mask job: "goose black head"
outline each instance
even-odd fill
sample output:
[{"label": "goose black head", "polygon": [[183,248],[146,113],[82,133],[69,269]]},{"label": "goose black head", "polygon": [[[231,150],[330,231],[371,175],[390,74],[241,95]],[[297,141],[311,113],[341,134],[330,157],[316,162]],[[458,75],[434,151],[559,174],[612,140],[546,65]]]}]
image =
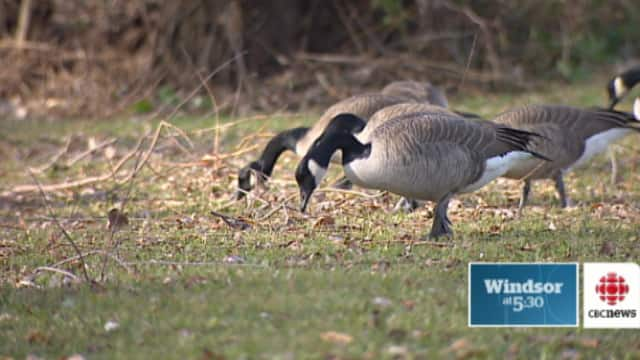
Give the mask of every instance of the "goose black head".
[{"label": "goose black head", "polygon": [[610,81],[607,87],[607,89],[610,101],[610,109],[613,109],[622,98],[626,96],[629,91],[633,88],[640,82],[640,66],[635,66],[623,72],[612,79]]},{"label": "goose black head", "polygon": [[325,129],[322,136],[318,139],[317,143],[323,138],[327,137],[334,133],[357,133],[363,130],[367,123],[362,119],[355,115],[350,113],[341,113],[334,117],[329,123]]},{"label": "goose black head", "polygon": [[240,200],[245,197],[248,192],[253,188],[252,179],[252,173],[255,173],[257,182],[263,182],[266,180],[266,176],[263,172],[263,168],[262,161],[258,160],[252,162],[238,171],[238,189],[236,193],[236,199]]},{"label": "goose black head", "polygon": [[321,182],[327,171],[328,164],[324,166],[320,165],[317,161],[312,158],[305,156],[298,166],[295,173],[296,180],[300,191],[301,203],[300,211],[305,212],[309,201],[312,194]]},{"label": "goose black head", "polygon": [[613,109],[621,99],[625,96],[628,91],[628,88],[624,81],[622,76],[616,76],[615,78],[611,79],[608,85],[607,89],[609,97],[610,103],[610,108]]}]

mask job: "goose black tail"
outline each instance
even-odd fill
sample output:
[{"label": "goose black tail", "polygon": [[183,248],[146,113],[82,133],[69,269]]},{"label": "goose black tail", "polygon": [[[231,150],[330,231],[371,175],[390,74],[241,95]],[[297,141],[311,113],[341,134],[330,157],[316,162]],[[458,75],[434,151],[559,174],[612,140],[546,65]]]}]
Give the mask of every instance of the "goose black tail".
[{"label": "goose black tail", "polygon": [[542,135],[534,132],[506,127],[501,127],[498,129],[498,133],[501,140],[513,146],[516,150],[524,151],[529,153],[533,156],[542,160],[551,161],[551,159],[529,148],[531,143],[534,138],[540,138],[547,139]]}]

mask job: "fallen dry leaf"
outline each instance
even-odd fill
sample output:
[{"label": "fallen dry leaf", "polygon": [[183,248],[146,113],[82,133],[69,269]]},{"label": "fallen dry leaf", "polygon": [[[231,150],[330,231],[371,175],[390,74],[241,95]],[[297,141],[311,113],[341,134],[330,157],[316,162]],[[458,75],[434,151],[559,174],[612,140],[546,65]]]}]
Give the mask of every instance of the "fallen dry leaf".
[{"label": "fallen dry leaf", "polygon": [[457,359],[464,359],[477,356],[485,352],[485,349],[474,348],[470,342],[465,338],[460,338],[452,343],[449,347],[445,349],[445,352],[453,353]]},{"label": "fallen dry leaf", "polygon": [[329,216],[323,216],[316,220],[313,225],[313,228],[316,228],[326,226],[331,226],[335,224],[335,220],[333,217]]},{"label": "fallen dry leaf", "polygon": [[104,153],[105,157],[110,160],[112,160],[115,156],[117,151],[116,151],[115,147],[111,146],[109,146],[105,148]]},{"label": "fallen dry leaf", "polygon": [[107,228],[110,230],[116,230],[126,226],[129,224],[128,218],[126,213],[122,213],[116,208],[112,208],[108,214],[108,219]]},{"label": "fallen dry leaf", "polygon": [[591,348],[593,349],[598,348],[599,344],[600,344],[600,340],[596,338],[581,338],[579,341],[580,345],[587,348]]},{"label": "fallen dry leaf", "polygon": [[616,251],[616,247],[614,242],[610,240],[606,240],[608,241],[603,242],[599,251],[599,254],[602,255],[611,256],[615,255]]},{"label": "fallen dry leaf", "polygon": [[332,331],[328,331],[321,334],[320,336],[323,341],[325,341],[333,343],[345,345],[350,343],[353,341],[353,337],[349,334]]},{"label": "fallen dry leaf", "polygon": [[79,354],[74,354],[66,358],[66,360],[85,360],[85,357],[83,355]]},{"label": "fallen dry leaf", "polygon": [[413,309],[415,306],[416,302],[412,300],[405,300],[401,302],[405,308],[405,309],[409,310],[413,310]]}]

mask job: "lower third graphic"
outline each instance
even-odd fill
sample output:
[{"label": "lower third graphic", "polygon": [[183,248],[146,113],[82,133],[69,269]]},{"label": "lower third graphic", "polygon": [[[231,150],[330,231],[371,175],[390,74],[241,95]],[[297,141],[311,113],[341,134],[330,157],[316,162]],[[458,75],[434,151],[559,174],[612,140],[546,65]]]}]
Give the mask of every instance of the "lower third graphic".
[{"label": "lower third graphic", "polygon": [[521,263],[469,263],[469,326],[578,326],[578,264],[574,263],[563,264]]}]

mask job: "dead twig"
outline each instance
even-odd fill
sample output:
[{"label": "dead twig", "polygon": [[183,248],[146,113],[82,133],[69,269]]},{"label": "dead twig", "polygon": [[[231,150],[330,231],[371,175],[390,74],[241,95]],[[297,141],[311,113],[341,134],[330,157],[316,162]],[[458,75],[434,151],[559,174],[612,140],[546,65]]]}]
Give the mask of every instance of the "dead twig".
[{"label": "dead twig", "polygon": [[79,248],[73,239],[70,235],[62,225],[54,213],[48,200],[46,194],[33,172],[29,170],[30,175],[39,190],[45,205],[50,217],[52,217],[53,221],[59,228],[78,256],[81,263],[84,278],[87,283],[93,283],[92,280],[89,276],[86,267],[86,263]]},{"label": "dead twig", "polygon": [[82,280],[79,278],[74,274],[68,271],[48,266],[41,266],[34,269],[33,277],[34,276],[35,276],[41,272],[47,271],[48,272],[52,272],[61,274],[73,279],[75,281],[81,282],[80,281]]},{"label": "dead twig", "polygon": [[[115,176],[124,165],[127,162],[138,152],[148,134],[141,137],[134,150],[125,155],[115,166],[109,173],[98,176],[88,177],[73,181],[47,185],[18,185],[9,190],[10,193],[15,194],[21,194],[40,191],[47,192],[52,192],[70,189],[72,188],[84,186],[105,181]],[[33,172],[33,170],[29,168],[29,172]]]},{"label": "dead twig", "polygon": [[61,157],[65,155],[68,151],[72,141],[72,137],[71,136],[67,138],[67,139],[64,146],[51,158],[49,162],[38,168],[32,169],[33,172],[39,174],[44,172],[53,166],[59,161]]},{"label": "dead twig", "polygon": [[[284,210],[285,212],[286,213],[287,208],[291,209],[292,210],[297,210],[288,206],[287,205],[287,203],[295,197],[298,195],[296,194],[292,194],[274,206],[269,212],[257,219],[256,220],[257,222],[261,222],[266,220],[268,219],[279,210]],[[284,214],[287,215],[289,214]]]},{"label": "dead twig", "polygon": [[32,4],[32,0],[22,0],[21,3],[18,22],[17,29],[15,37],[16,47],[21,50],[26,39],[30,23],[31,15]]},{"label": "dead twig", "polygon": [[246,230],[250,228],[251,227],[248,223],[244,221],[224,214],[211,210],[210,213],[215,216],[221,218],[225,224],[234,229],[241,230]]},{"label": "dead twig", "polygon": [[125,264],[134,266],[139,265],[152,265],[175,266],[230,266],[253,267],[258,267],[262,268],[267,267],[266,265],[258,264],[234,263],[232,264],[230,263],[217,261],[205,262],[180,262],[176,261],[156,260],[150,260],[148,261],[142,261],[128,262]]},{"label": "dead twig", "polygon": [[65,163],[66,167],[71,167],[81,160],[93,153],[101,149],[111,145],[115,143],[118,139],[117,138],[113,138],[102,142],[91,148],[90,148],[74,157]]},{"label": "dead twig", "polygon": [[[124,209],[130,197],[135,177],[138,171],[134,170],[129,180],[129,185],[126,196],[122,202],[119,210],[111,210],[109,213],[109,227],[110,233],[108,242],[111,246],[111,251],[115,252],[122,241],[113,242],[116,232],[122,227],[115,223],[120,222],[124,225],[124,222],[128,222]],[[104,277],[108,257],[115,258],[110,252],[104,252],[103,263],[101,268],[100,279],[104,281]],[[139,169],[138,165],[141,159],[141,153],[139,152],[134,165],[134,169]],[[121,219],[120,221],[116,221],[117,219]]]}]

